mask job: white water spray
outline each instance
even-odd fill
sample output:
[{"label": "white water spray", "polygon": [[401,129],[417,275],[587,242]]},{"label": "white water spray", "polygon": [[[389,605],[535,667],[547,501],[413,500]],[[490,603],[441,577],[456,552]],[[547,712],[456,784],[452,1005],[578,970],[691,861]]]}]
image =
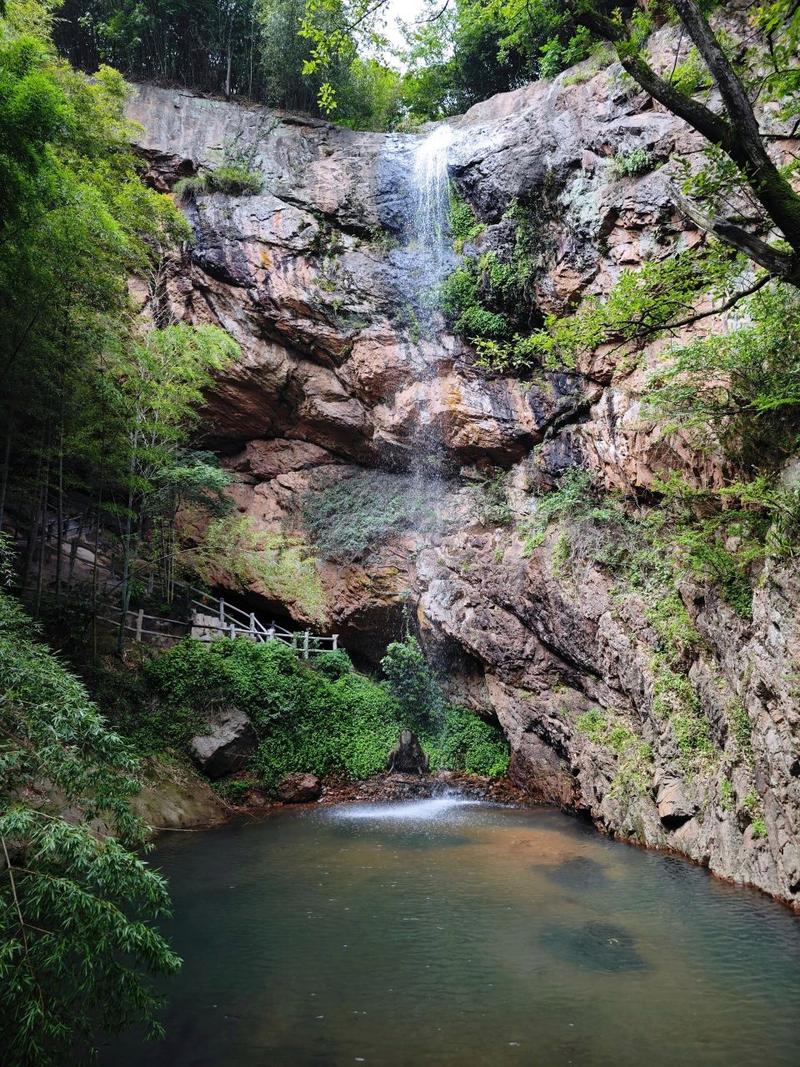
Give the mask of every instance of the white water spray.
[{"label": "white water spray", "polygon": [[454,131],[448,124],[436,128],[417,144],[414,158],[413,179],[414,206],[413,235],[424,257],[424,281],[428,284],[435,284],[443,278],[449,259],[449,195],[448,150],[454,139]]},{"label": "white water spray", "polygon": [[481,802],[455,794],[397,803],[377,803],[344,806],[331,809],[333,817],[344,821],[355,820],[426,823],[442,821],[456,809],[469,806],[479,806]]}]

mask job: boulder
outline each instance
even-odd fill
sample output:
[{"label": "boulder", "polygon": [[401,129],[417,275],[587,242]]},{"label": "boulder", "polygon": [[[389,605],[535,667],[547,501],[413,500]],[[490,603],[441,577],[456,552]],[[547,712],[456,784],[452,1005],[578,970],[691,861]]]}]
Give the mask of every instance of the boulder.
[{"label": "boulder", "polygon": [[242,769],[256,748],[257,738],[254,728],[245,713],[235,708],[219,708],[208,716],[209,733],[193,737],[189,745],[190,755],[201,771],[208,777],[215,780]]},{"label": "boulder", "polygon": [[401,732],[397,742],[389,755],[388,764],[389,771],[423,774],[428,771],[429,761],[418,740],[412,731],[406,729]]},{"label": "boulder", "polygon": [[699,805],[689,793],[685,783],[679,779],[667,777],[663,779],[659,785],[656,797],[656,802],[659,818],[664,825],[671,828],[676,828],[695,816],[699,810]]},{"label": "boulder", "polygon": [[322,790],[322,783],[316,775],[309,773],[293,773],[283,778],[276,789],[279,797],[284,803],[305,803],[315,801],[320,797]]}]

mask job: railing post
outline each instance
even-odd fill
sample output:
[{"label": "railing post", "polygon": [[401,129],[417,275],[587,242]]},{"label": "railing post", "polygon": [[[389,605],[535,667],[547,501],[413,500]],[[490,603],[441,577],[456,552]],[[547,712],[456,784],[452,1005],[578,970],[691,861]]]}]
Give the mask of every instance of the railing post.
[{"label": "railing post", "polygon": [[236,627],[234,623],[230,623],[229,635],[231,639],[235,639],[236,635]]},{"label": "railing post", "polygon": [[221,626],[225,626],[225,603],[223,598],[219,598],[219,621]]},{"label": "railing post", "polygon": [[339,635],[335,633],[332,637],[332,647],[335,652],[338,648],[338,639]]},{"label": "railing post", "polygon": [[252,640],[255,640],[256,628],[255,614],[252,611],[250,614],[250,635]]},{"label": "railing post", "polygon": [[309,642],[310,634],[307,629],[304,634],[303,653],[304,660],[309,658]]},{"label": "railing post", "polygon": [[271,641],[275,639],[275,627],[274,622],[270,627],[267,632],[268,640]]},{"label": "railing post", "polygon": [[136,633],[135,638],[136,642],[141,642],[142,638],[143,621],[144,613],[144,609],[140,608],[138,611],[136,623]]}]

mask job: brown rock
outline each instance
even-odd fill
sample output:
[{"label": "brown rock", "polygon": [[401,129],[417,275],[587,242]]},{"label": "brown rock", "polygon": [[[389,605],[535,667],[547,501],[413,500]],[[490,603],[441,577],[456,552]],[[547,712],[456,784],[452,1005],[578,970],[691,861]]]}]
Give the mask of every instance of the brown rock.
[{"label": "brown rock", "polygon": [[306,803],[314,801],[320,797],[322,790],[321,780],[316,775],[309,773],[294,773],[283,778],[278,785],[277,790],[278,797],[285,803]]}]

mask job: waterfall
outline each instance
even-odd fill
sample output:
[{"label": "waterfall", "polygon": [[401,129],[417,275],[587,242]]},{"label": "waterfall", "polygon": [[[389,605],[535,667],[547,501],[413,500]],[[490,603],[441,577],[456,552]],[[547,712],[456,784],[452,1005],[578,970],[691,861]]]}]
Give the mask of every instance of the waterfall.
[{"label": "waterfall", "polygon": [[443,279],[451,259],[449,232],[449,193],[448,150],[454,139],[454,131],[449,125],[442,125],[437,127],[418,143],[415,151],[412,178],[414,213],[412,221],[412,236],[423,256],[422,281],[428,285],[435,285]]}]

